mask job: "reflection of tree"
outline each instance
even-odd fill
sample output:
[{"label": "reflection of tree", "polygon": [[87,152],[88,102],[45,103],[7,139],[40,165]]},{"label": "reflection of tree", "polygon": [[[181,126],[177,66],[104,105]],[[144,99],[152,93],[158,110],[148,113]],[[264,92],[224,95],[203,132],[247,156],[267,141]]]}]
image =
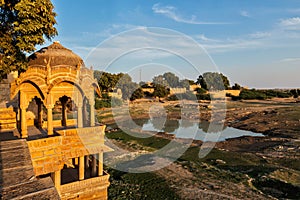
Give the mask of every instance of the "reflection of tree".
[{"label": "reflection of tree", "polygon": [[217,122],[211,122],[205,121],[201,121],[199,124],[199,129],[201,129],[204,131],[202,132],[209,133],[216,133],[221,131],[225,129],[226,129],[226,125],[225,127],[224,125]]},{"label": "reflection of tree", "polygon": [[137,125],[141,127],[143,127],[144,124],[148,123],[149,119],[133,119],[133,120],[136,124]]},{"label": "reflection of tree", "polygon": [[195,123],[189,120],[182,119],[180,126],[185,128],[192,127]]},{"label": "reflection of tree", "polygon": [[165,126],[166,118],[152,118],[151,121],[152,124],[155,129],[159,130],[163,130],[164,124]]},{"label": "reflection of tree", "polygon": [[163,131],[170,133],[174,132],[175,131],[179,128],[180,125],[178,120],[167,120],[163,129]]}]

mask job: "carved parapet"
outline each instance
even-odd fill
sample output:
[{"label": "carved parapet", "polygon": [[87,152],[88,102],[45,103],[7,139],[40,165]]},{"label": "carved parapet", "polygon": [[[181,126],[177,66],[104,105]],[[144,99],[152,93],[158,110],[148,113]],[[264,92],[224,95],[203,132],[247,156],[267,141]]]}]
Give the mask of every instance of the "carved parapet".
[{"label": "carved parapet", "polygon": [[46,174],[57,171],[62,169],[65,163],[66,159],[64,159],[64,155],[63,155],[61,147],[62,137],[57,136],[59,137],[54,137],[37,140],[27,142],[31,156],[32,163],[34,168],[35,175],[37,176]]},{"label": "carved parapet", "polygon": [[82,199],[93,199],[90,197],[94,197],[94,199],[107,199],[107,189],[110,184],[109,181],[109,176],[110,175],[106,174],[102,176],[89,179],[75,182],[63,185],[61,185],[60,189],[61,199],[69,199],[78,198],[78,197]]}]

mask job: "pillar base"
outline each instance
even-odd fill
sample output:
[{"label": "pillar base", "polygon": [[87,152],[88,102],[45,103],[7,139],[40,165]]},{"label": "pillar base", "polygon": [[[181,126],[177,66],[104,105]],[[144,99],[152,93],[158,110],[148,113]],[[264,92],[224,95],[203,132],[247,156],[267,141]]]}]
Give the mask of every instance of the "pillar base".
[{"label": "pillar base", "polygon": [[28,134],[27,129],[26,131],[22,131],[21,134],[21,138],[28,138]]}]

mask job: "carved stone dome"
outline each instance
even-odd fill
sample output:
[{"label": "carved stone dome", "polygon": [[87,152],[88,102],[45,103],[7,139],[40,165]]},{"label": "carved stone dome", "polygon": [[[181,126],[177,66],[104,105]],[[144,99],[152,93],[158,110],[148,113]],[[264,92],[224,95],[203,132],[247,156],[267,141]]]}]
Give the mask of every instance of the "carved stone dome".
[{"label": "carved stone dome", "polygon": [[63,66],[70,66],[78,68],[83,67],[84,67],[84,63],[82,59],[76,54],[71,51],[71,50],[64,47],[58,42],[54,42],[54,43],[47,47],[45,47],[36,52],[29,56],[29,66],[46,66],[50,63],[50,67]]}]

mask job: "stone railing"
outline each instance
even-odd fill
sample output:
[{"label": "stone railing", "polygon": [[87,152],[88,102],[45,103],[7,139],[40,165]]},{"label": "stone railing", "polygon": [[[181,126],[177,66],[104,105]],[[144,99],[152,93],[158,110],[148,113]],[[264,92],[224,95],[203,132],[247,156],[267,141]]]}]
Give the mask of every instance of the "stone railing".
[{"label": "stone railing", "polygon": [[[77,119],[67,119],[67,123],[66,121],[67,126],[76,126],[77,124]],[[53,120],[53,127],[61,127],[62,125],[62,124],[61,120]],[[47,128],[47,121],[43,121],[43,128]]]},{"label": "stone railing", "polygon": [[61,185],[59,191],[62,200],[63,199],[70,199],[82,196],[87,196],[94,195],[101,196],[101,194],[106,195],[106,191],[109,185],[110,185],[109,180],[109,176],[110,175],[106,174],[105,175],[84,180],[71,183],[67,184]]}]

